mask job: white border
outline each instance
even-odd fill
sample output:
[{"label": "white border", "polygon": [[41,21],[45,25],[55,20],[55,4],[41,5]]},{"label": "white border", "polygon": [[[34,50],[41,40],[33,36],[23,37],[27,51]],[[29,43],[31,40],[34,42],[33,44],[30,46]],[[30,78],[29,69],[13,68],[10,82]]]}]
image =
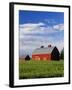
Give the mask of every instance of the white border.
[{"label": "white border", "polygon": [[[29,85],[42,84],[46,84],[50,83],[48,84],[55,83],[59,83],[68,82],[68,76],[69,78],[68,74],[69,66],[69,60],[68,62],[69,59],[68,53],[69,54],[68,50],[69,52],[68,48],[69,46],[68,42],[69,38],[68,40],[69,35],[68,37],[69,34],[68,33],[69,26],[68,25],[69,21],[68,23],[68,16],[69,18],[68,13],[68,8],[56,7],[51,7],[47,6],[49,7],[41,6],[36,6],[22,5],[14,5],[14,85],[18,86],[19,85]],[[50,78],[36,79],[29,79],[19,80],[19,39],[18,41],[19,37],[19,10],[27,10],[42,11],[49,11],[54,12],[52,11],[59,12],[64,12],[64,77]]]}]

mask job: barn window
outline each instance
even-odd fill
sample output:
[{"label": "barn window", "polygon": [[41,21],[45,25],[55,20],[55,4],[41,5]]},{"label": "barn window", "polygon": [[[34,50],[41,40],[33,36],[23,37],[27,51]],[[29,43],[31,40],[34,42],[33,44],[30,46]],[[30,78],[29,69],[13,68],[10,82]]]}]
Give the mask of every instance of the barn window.
[{"label": "barn window", "polygon": [[47,60],[46,56],[45,58],[44,56],[43,60]]},{"label": "barn window", "polygon": [[40,58],[41,57],[37,56],[36,55],[35,60],[40,60]]}]

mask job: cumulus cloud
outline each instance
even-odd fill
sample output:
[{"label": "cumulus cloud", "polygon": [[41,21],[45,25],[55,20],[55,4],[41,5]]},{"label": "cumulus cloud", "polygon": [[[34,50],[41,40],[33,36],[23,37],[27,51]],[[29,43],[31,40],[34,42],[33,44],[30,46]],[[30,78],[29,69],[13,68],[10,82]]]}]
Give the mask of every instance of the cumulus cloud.
[{"label": "cumulus cloud", "polygon": [[24,27],[22,28],[27,27],[32,27],[30,26],[34,27],[39,26],[43,26],[45,24],[41,22],[37,23],[31,23],[21,24],[20,26],[21,28]]},{"label": "cumulus cloud", "polygon": [[[20,25],[20,37],[23,37],[25,35],[31,35],[29,34],[34,35],[44,35],[48,34],[46,35],[58,32],[60,30],[64,30],[64,25],[62,24],[60,24],[52,26],[47,25],[43,23],[38,23],[32,24],[34,23],[30,23],[26,24]],[[58,30],[58,31],[57,32],[57,30]]]},{"label": "cumulus cloud", "polygon": [[[24,51],[25,55],[28,52],[30,53],[31,50],[31,54],[32,52],[35,48],[39,48],[41,45],[47,46],[48,44],[57,45],[60,50],[62,48],[61,45],[63,46],[63,44],[62,44],[63,42],[61,42],[61,36],[63,40],[62,33],[61,31],[64,30],[64,25],[63,24],[53,25],[53,26],[46,25],[45,23],[39,22],[39,23],[26,23],[26,24],[23,24],[19,26],[19,33],[20,33],[20,36],[19,36],[19,42],[20,42],[20,53],[22,51],[23,52]],[[61,45],[59,44],[61,42]],[[59,43],[58,42],[59,41]],[[59,45],[58,44],[59,44]],[[26,52],[25,52],[26,51]]]},{"label": "cumulus cloud", "polygon": [[55,25],[52,27],[56,30],[64,30],[64,24],[57,24],[59,25]]},{"label": "cumulus cloud", "polygon": [[25,31],[29,31],[34,29],[35,28],[42,26],[44,26],[44,23],[40,23],[42,22],[38,23],[34,23],[36,24],[32,23],[29,23],[20,25],[20,29],[21,28],[25,29]]}]

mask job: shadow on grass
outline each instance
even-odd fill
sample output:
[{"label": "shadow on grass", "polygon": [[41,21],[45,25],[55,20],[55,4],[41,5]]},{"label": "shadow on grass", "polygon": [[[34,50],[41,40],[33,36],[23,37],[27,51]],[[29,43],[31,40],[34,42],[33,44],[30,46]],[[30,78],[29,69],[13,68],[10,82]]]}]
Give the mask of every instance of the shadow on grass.
[{"label": "shadow on grass", "polygon": [[24,76],[18,78],[20,79],[29,79],[42,78],[53,78],[60,77],[64,77],[64,75],[60,74],[56,74],[56,75],[44,76],[38,76],[28,77]]}]

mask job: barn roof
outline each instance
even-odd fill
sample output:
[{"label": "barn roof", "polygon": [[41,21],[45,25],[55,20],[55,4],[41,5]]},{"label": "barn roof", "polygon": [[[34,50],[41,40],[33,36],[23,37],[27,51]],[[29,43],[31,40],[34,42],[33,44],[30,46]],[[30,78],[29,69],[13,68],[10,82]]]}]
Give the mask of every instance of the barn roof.
[{"label": "barn roof", "polygon": [[52,53],[52,52],[55,47],[53,46],[50,47],[38,48],[34,50],[33,54],[45,54],[50,53],[48,54]]}]

